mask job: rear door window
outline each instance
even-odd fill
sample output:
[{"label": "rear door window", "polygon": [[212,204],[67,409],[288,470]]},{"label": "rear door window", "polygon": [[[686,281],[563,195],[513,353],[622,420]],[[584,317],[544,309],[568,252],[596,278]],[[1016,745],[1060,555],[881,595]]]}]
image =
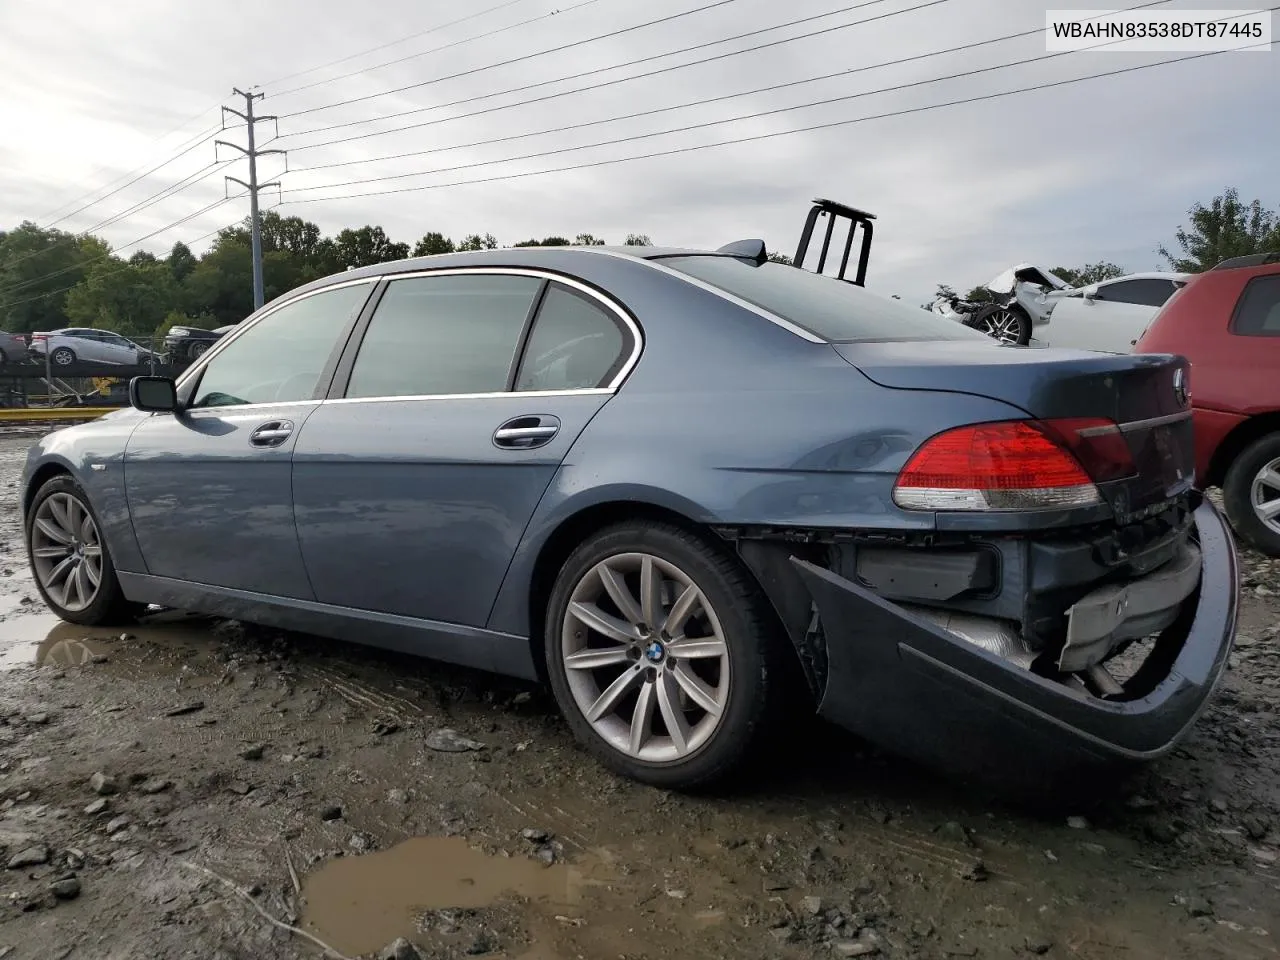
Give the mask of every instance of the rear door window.
[{"label": "rear door window", "polygon": [[517,391],[556,391],[599,388],[605,386],[621,368],[632,347],[632,336],[619,320],[585,295],[554,282],[544,296],[528,339],[515,385]]},{"label": "rear door window", "polygon": [[1248,336],[1280,336],[1280,273],[1254,278],[1247,283],[1236,308],[1231,327],[1234,334]]},{"label": "rear door window", "polygon": [[696,255],[659,258],[658,263],[712,285],[785,320],[829,342],[888,341],[990,340],[985,334],[901,301],[883,297],[851,283],[792,266],[769,261],[762,264],[727,256]]},{"label": "rear door window", "polygon": [[1106,301],[1158,307],[1162,306],[1174,292],[1174,286],[1171,280],[1156,278],[1143,278],[1101,285],[1097,293],[1097,299]]}]

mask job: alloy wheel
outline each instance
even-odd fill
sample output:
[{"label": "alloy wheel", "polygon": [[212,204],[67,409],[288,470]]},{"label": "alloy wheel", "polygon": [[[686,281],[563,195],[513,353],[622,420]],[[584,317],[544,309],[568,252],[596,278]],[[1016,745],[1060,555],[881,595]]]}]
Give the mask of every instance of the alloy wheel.
[{"label": "alloy wheel", "polygon": [[982,331],[991,337],[1001,342],[1015,344],[1019,343],[1019,329],[1020,325],[1018,315],[1007,309],[1002,309],[994,311],[982,320]]},{"label": "alloy wheel", "polygon": [[1264,465],[1255,476],[1250,488],[1250,499],[1254,512],[1265,527],[1274,533],[1280,534],[1280,457]]},{"label": "alloy wheel", "polygon": [[562,624],[561,653],[568,685],[575,703],[595,732],[615,749],[631,758],[654,763],[675,762],[702,748],[719,726],[728,702],[730,675],[729,649],[718,617],[704,593],[683,570],[666,560],[646,553],[625,553],[609,557],[593,566],[573,589]]},{"label": "alloy wheel", "polygon": [[97,526],[85,505],[71,494],[58,492],[48,497],[37,508],[31,532],[31,549],[34,571],[46,593],[60,606],[69,611],[81,611],[90,605],[97,596],[102,577],[103,563],[102,544]]}]

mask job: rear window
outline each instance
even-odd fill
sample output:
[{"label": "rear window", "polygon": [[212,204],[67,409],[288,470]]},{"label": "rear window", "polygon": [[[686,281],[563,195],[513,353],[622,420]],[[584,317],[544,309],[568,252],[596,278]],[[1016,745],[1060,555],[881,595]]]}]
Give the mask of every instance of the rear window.
[{"label": "rear window", "polygon": [[1247,284],[1237,306],[1231,328],[1236,335],[1255,336],[1280,336],[1280,274],[1253,277]]},{"label": "rear window", "polygon": [[770,261],[759,265],[747,260],[723,256],[681,256],[660,259],[662,264],[720,289],[780,317],[830,342],[989,339],[986,335],[918,307],[874,294],[857,285],[796,267]]}]

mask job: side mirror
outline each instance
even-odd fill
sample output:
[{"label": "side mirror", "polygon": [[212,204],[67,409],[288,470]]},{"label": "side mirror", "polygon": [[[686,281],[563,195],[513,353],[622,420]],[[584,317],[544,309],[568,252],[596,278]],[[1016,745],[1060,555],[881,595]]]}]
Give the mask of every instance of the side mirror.
[{"label": "side mirror", "polygon": [[129,386],[129,400],[132,407],[143,412],[171,413],[177,410],[178,404],[175,382],[171,378],[156,376],[138,376],[131,378]]},{"label": "side mirror", "polygon": [[1082,291],[1082,299],[1087,302],[1093,302],[1097,295],[1097,290],[1093,288],[1087,288]]}]

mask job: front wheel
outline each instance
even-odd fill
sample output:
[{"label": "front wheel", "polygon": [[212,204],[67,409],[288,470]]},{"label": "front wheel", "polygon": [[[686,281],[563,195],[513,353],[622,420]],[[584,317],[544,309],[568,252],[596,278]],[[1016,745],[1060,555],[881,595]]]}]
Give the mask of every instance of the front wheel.
[{"label": "front wheel", "polygon": [[1258,439],[1237,456],[1228,470],[1223,485],[1223,499],[1228,518],[1237,535],[1270,556],[1280,557],[1280,431]]},{"label": "front wheel", "polygon": [[704,539],[672,525],[630,522],[595,533],[572,554],[559,574],[547,611],[545,656],[553,691],[576,737],[612,770],[636,780],[665,788],[688,789],[723,779],[743,760],[766,724],[781,673],[777,659],[781,648],[773,616],[760,590],[733,558]]},{"label": "front wheel", "polygon": [[143,607],[124,598],[97,518],[83,489],[68,475],[60,475],[46,482],[36,494],[27,517],[26,536],[29,560],[38,589],[50,610],[65,621],[88,626],[110,625],[130,621]]},{"label": "front wheel", "polygon": [[991,304],[976,312],[967,323],[999,342],[1027,346],[1031,337],[1031,321],[1027,314],[1018,307]]}]

